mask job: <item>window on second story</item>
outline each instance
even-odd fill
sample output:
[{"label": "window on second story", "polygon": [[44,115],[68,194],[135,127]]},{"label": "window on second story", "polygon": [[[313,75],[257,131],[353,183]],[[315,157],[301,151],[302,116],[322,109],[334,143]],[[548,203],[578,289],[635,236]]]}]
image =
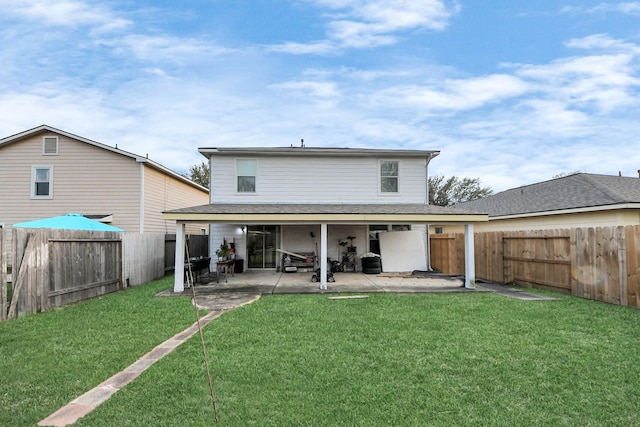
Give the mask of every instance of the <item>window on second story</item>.
[{"label": "window on second story", "polygon": [[380,161],[380,193],[398,193],[399,189],[399,161]]},{"label": "window on second story", "polygon": [[31,192],[31,198],[38,199],[51,199],[53,192],[53,166],[34,166],[32,169]]},{"label": "window on second story", "polygon": [[236,162],[237,184],[237,191],[244,193],[256,193],[256,182],[257,160],[253,159],[238,159]]},{"label": "window on second story", "polygon": [[56,136],[45,136],[43,139],[43,155],[58,155],[58,137]]}]

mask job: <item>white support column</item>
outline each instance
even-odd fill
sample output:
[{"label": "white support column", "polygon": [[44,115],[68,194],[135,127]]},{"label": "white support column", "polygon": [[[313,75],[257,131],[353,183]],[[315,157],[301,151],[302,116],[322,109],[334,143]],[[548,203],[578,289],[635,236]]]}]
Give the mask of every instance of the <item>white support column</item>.
[{"label": "white support column", "polygon": [[319,264],[320,264],[320,289],[327,290],[327,242],[328,241],[327,234],[327,224],[322,222],[321,227],[321,244]]},{"label": "white support column", "polygon": [[465,224],[465,234],[464,238],[465,246],[465,288],[475,289],[475,271],[474,238],[474,229],[473,224]]},{"label": "white support column", "polygon": [[430,225],[426,224],[426,254],[427,260],[426,258],[427,264],[427,271],[432,271],[431,262],[430,237]]},{"label": "white support column", "polygon": [[183,223],[177,222],[176,227],[176,238],[174,278],[174,292],[179,293],[184,291],[184,263],[185,241],[185,224]]}]

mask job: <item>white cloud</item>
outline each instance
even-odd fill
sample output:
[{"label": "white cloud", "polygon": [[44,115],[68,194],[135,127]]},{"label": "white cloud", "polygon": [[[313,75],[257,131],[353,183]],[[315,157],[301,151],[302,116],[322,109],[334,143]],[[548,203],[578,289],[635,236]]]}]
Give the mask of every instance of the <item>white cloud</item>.
[{"label": "white cloud", "polygon": [[336,104],[341,99],[341,94],[335,82],[296,81],[292,81],[271,85],[270,88],[279,90],[283,90],[293,95],[297,98],[301,99],[306,103],[314,102],[319,107],[323,109],[334,108]]},{"label": "white cloud", "polygon": [[527,91],[527,84],[519,78],[503,74],[496,74],[487,76],[465,79],[449,79],[441,82],[424,85],[399,86],[384,90],[374,96],[379,105],[401,105],[428,110],[442,110],[461,111],[480,107],[485,105],[521,95]]},{"label": "white cloud", "polygon": [[623,52],[640,53],[640,47],[632,43],[626,42],[616,39],[610,37],[606,34],[595,34],[580,38],[575,38],[568,40],[565,44],[568,48],[583,49],[601,49],[610,51]]},{"label": "white cloud", "polygon": [[277,45],[272,45],[265,47],[269,51],[300,55],[305,54],[313,54],[322,55],[332,53],[335,51],[336,47],[334,43],[327,41],[316,41],[318,42],[303,43],[289,42]]},{"label": "white cloud", "polygon": [[75,27],[86,26],[93,27],[93,30],[100,33],[109,31],[120,30],[130,26],[132,22],[120,17],[114,12],[103,6],[95,5],[89,2],[80,0],[3,0],[0,10],[6,14],[25,18],[35,23],[63,27]]},{"label": "white cloud", "polygon": [[631,104],[636,103],[635,88],[640,86],[640,79],[634,75],[635,69],[633,65],[634,55],[626,54],[590,56],[560,59],[544,65],[525,65],[517,66],[516,75],[529,79],[532,83],[537,85],[537,90],[545,93],[548,97],[581,107],[587,107],[591,105],[603,112]]},{"label": "white cloud", "polygon": [[593,7],[573,6],[567,6],[563,7],[562,12],[569,13],[579,13],[592,14],[614,12],[632,15],[640,15],[640,2],[630,2],[610,3],[601,3]]},{"label": "white cloud", "polygon": [[154,63],[166,61],[171,61],[179,63],[186,60],[194,62],[204,60],[208,57],[216,56],[229,53],[234,52],[232,49],[220,48],[205,40],[184,38],[169,36],[151,36],[140,34],[132,34],[121,37],[100,40],[98,44],[111,47],[122,55],[127,56],[133,55],[137,59]]},{"label": "white cloud", "polygon": [[327,8],[332,12],[325,14],[329,19],[327,26],[327,40],[315,41],[307,43],[286,43],[268,47],[271,50],[295,54],[326,54],[336,50],[348,48],[369,48],[393,44],[398,41],[398,33],[406,31],[424,29],[439,31],[445,29],[451,16],[459,12],[459,6],[455,4],[449,7],[441,0],[306,0],[319,7]]}]

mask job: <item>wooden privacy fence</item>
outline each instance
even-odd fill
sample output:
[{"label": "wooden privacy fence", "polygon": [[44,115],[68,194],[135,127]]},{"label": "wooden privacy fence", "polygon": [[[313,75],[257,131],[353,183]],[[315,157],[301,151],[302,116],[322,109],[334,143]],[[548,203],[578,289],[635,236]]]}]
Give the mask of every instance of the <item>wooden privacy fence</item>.
[{"label": "wooden privacy fence", "polygon": [[[4,305],[1,311],[5,318],[12,318],[23,314],[44,311],[48,309],[114,291],[122,288],[121,272],[122,260],[121,238],[116,232],[81,232],[65,230],[13,228],[12,233],[12,246],[13,251],[11,295],[8,309]],[[0,293],[7,295],[7,281],[0,282]]]},{"label": "wooden privacy fence", "polygon": [[[209,235],[204,235],[190,234],[185,236],[185,240],[188,248],[189,257],[205,257],[209,256]],[[165,263],[164,268],[165,272],[174,270],[175,266],[175,258],[176,234],[165,234],[164,251],[164,257]]]},{"label": "wooden privacy fence", "polygon": [[135,233],[120,233],[123,245],[123,281],[124,287],[134,286],[146,283],[164,277],[165,254],[164,247],[165,235],[162,233],[147,233],[143,234]]},{"label": "wooden privacy fence", "polygon": [[[11,243],[7,238],[8,230],[0,228],[0,321],[24,314],[38,312],[148,282],[164,276],[164,234],[148,234],[42,229],[12,228]],[[10,275],[8,268],[8,259],[12,260]]]},{"label": "wooden privacy fence", "polygon": [[[572,294],[584,298],[640,308],[640,226],[583,228],[512,232],[487,232],[474,234],[475,268],[477,278],[500,283],[514,283],[525,286],[541,287]],[[462,234],[431,235],[431,264],[433,268],[447,274],[464,274],[464,242]]]}]

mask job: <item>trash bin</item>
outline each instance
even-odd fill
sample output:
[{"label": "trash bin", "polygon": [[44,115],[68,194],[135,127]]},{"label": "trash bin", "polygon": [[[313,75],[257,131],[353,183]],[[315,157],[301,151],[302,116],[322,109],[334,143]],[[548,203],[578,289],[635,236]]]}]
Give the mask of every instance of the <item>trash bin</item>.
[{"label": "trash bin", "polygon": [[381,263],[381,258],[378,256],[372,256],[366,257],[361,258],[362,264],[362,269],[363,273],[368,274],[378,274],[382,272]]},{"label": "trash bin", "polygon": [[243,269],[244,261],[241,259],[237,259],[236,257],[235,261],[234,270],[235,273],[243,273]]}]

